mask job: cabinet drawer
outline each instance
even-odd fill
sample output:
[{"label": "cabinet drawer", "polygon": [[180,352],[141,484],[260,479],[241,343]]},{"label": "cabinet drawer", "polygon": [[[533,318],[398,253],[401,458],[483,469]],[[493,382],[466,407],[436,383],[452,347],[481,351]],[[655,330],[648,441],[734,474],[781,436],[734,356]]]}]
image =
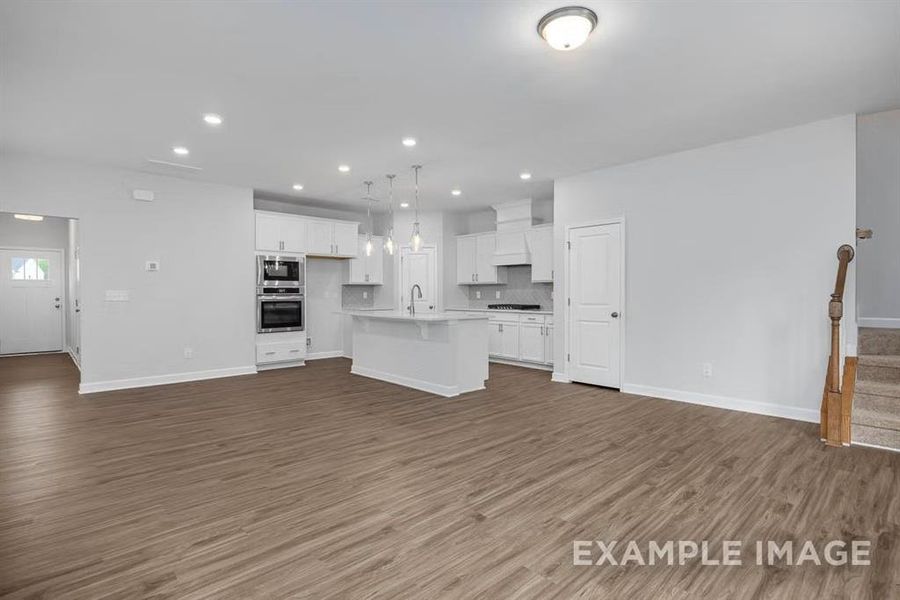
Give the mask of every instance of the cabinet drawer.
[{"label": "cabinet drawer", "polygon": [[490,322],[496,322],[517,324],[519,321],[517,315],[503,315],[489,314],[488,318]]},{"label": "cabinet drawer", "polygon": [[544,324],[545,320],[545,315],[520,315],[520,323],[529,323]]},{"label": "cabinet drawer", "polygon": [[256,355],[257,364],[304,360],[306,355],[306,347],[304,338],[290,341],[257,343],[256,351]]}]

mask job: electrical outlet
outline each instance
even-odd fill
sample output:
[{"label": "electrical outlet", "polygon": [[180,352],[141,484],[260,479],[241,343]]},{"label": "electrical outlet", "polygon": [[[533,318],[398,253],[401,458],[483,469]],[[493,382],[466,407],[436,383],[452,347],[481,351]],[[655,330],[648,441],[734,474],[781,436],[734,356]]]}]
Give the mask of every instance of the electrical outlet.
[{"label": "electrical outlet", "polygon": [[475,292],[476,299],[481,299],[481,291],[477,290]]},{"label": "electrical outlet", "polygon": [[496,299],[500,299],[501,297],[501,293],[499,290],[495,292],[495,297]]},{"label": "electrical outlet", "polygon": [[363,299],[367,299],[368,297],[368,292],[366,291],[362,291]]},{"label": "electrical outlet", "polygon": [[702,363],[701,368],[702,366],[702,376],[705,378],[712,378],[713,374],[713,368],[712,363]]},{"label": "electrical outlet", "polygon": [[184,358],[187,359],[192,359],[193,357],[193,349],[189,347],[185,347],[184,350]]}]

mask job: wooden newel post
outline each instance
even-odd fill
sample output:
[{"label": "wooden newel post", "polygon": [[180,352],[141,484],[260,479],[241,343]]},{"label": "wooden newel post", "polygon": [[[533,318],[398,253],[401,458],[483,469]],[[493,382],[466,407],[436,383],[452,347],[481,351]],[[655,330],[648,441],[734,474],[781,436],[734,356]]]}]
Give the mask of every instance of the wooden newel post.
[{"label": "wooden newel post", "polygon": [[821,433],[827,445],[840,446],[849,442],[849,399],[847,394],[842,394],[841,387],[840,354],[840,324],[843,314],[843,295],[848,265],[853,260],[855,252],[851,246],[845,244],[838,249],[837,256],[839,263],[834,292],[829,300],[829,317],[831,321],[831,346],[821,413]]}]

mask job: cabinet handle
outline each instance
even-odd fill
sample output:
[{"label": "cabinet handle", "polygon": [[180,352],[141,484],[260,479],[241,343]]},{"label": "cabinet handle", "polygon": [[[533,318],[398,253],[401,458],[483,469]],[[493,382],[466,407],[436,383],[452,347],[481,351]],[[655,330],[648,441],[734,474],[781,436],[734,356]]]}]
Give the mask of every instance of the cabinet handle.
[{"label": "cabinet handle", "polygon": [[266,354],[264,355],[268,355],[267,356],[276,354],[276,352],[274,351],[269,351],[264,353]]},{"label": "cabinet handle", "polygon": [[301,351],[298,349],[294,349],[290,350],[290,353],[298,353]]},{"label": "cabinet handle", "polygon": [[499,324],[499,331],[502,332],[503,330],[503,324],[501,324],[503,323]]},{"label": "cabinet handle", "polygon": [[544,328],[542,325],[540,328],[540,332],[541,336],[544,336]]},{"label": "cabinet handle", "polygon": [[477,282],[479,278],[478,274],[476,272],[475,277],[475,281]]}]

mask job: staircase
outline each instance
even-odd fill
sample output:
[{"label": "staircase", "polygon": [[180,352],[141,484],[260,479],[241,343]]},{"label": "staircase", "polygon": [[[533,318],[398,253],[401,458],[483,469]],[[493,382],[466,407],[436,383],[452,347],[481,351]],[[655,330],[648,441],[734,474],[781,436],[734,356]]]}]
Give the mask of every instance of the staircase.
[{"label": "staircase", "polygon": [[852,443],[877,446],[900,451],[900,329],[860,328],[859,333],[859,354],[852,410]]}]

